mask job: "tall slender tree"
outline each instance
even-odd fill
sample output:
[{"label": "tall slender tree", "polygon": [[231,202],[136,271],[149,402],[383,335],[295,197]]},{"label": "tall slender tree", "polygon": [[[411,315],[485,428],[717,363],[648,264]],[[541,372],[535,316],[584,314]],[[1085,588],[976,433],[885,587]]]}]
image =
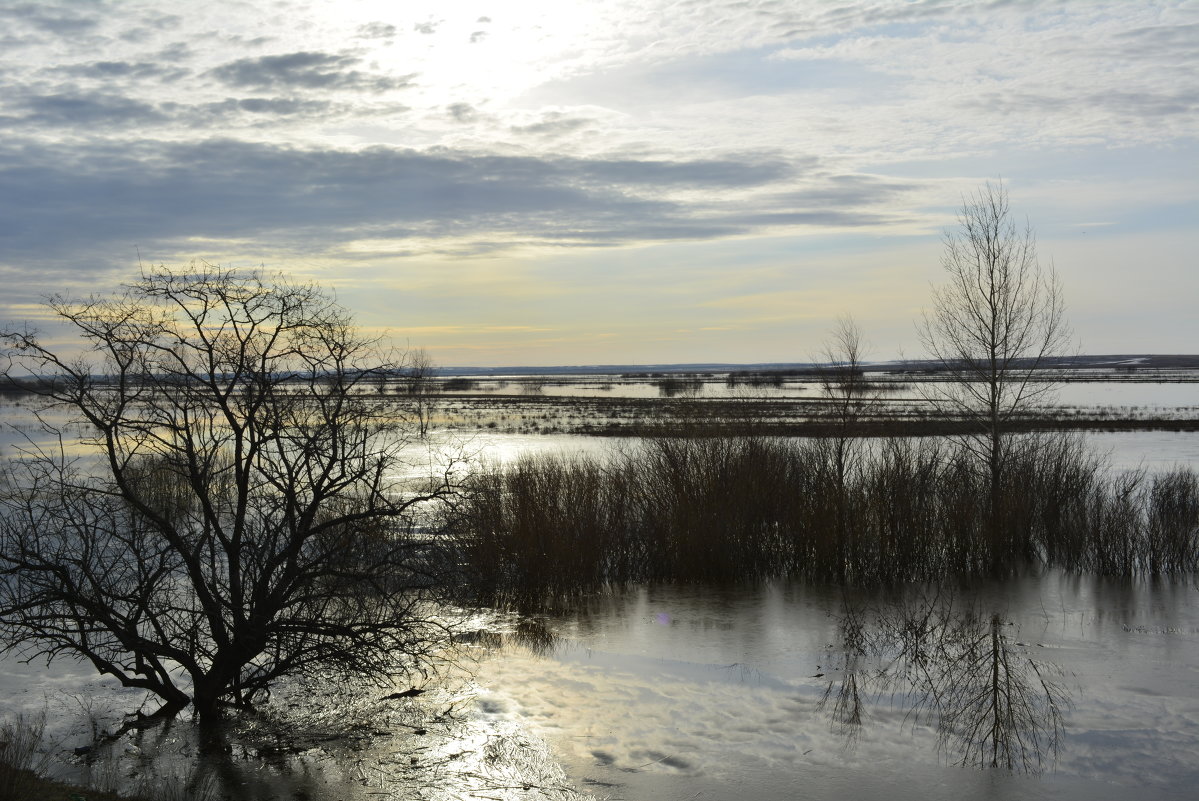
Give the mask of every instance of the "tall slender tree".
[{"label": "tall slender tree", "polygon": [[1001,559],[1001,490],[1008,459],[1007,436],[1012,422],[1055,388],[1045,370],[1052,357],[1063,355],[1070,346],[1071,332],[1065,319],[1062,289],[1054,268],[1041,266],[1031,226],[1018,226],[1012,215],[1007,191],[1002,183],[988,183],[963,201],[956,229],[945,233],[942,260],[946,282],[933,290],[932,303],[918,326],[919,337],[947,380],[925,384],[927,396],[937,408],[966,422],[968,429],[962,441],[986,468],[990,494],[993,559]]}]

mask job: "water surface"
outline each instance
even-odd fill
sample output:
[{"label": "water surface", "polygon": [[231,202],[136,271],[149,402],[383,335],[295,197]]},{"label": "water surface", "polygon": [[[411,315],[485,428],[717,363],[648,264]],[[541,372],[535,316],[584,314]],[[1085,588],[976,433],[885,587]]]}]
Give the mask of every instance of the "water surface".
[{"label": "water surface", "polygon": [[1118,583],[1053,574],[996,585],[956,590],[956,604],[1003,615],[1015,651],[1054,672],[1073,704],[1064,717],[1065,733],[1058,755],[1047,754],[1043,775],[955,767],[962,754],[938,744],[934,717],[917,715],[901,693],[883,693],[868,700],[859,727],[839,726],[821,700],[847,666],[839,652],[839,623],[847,602],[869,609],[885,609],[886,601],[786,583],[730,590],[646,587],[592,604],[586,611],[555,622],[562,639],[547,653],[513,652],[485,663],[480,676],[486,713],[498,719],[522,721],[554,745],[572,779],[620,799],[745,798],[762,799],[821,798],[1126,798],[1146,786],[1159,798],[1190,798],[1199,779],[1199,592],[1188,583]]}]

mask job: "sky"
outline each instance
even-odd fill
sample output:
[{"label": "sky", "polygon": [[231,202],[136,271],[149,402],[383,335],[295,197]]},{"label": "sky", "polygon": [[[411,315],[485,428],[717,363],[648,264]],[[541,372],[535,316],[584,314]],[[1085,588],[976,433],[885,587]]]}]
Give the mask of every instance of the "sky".
[{"label": "sky", "polygon": [[964,198],[987,181],[1003,181],[1016,217],[1035,229],[1041,262],[1058,272],[1079,351],[1093,353],[1199,353],[1199,2],[1022,2],[738,0],[520,0],[193,2],[147,0],[0,2],[0,320],[47,325],[41,301],[50,292],[80,296],[117,288],[145,265],[185,266],[194,260],[277,273],[327,286],[366,329],[425,350],[442,366],[804,362],[817,354],[839,314],[855,317],[875,359],[922,356],[915,326],[942,276],[943,238]]}]

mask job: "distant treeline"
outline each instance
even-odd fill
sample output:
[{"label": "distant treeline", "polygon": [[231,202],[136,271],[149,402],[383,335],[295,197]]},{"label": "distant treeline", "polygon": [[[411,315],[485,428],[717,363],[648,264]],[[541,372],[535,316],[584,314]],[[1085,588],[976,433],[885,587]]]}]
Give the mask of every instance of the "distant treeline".
[{"label": "distant treeline", "polygon": [[864,371],[858,367],[835,366],[797,368],[773,370],[752,370],[730,371],[727,376],[727,386],[732,387],[741,385],[752,386],[781,386],[787,379],[798,380],[828,380],[843,381],[847,379],[864,375]]},{"label": "distant treeline", "polygon": [[44,391],[54,383],[50,381],[36,377],[18,378],[0,376],[0,395],[10,396],[32,394],[40,390]]}]

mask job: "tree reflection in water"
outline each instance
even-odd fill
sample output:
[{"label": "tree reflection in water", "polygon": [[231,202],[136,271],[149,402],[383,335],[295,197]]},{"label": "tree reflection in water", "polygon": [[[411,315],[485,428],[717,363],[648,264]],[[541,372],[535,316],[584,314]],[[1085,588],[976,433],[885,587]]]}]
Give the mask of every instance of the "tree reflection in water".
[{"label": "tree reflection in water", "polygon": [[847,604],[839,625],[840,638],[833,656],[840,664],[820,703],[829,712],[834,728],[852,739],[867,719],[868,704],[885,699],[907,709],[907,722],[912,725],[935,725],[939,746],[950,762],[965,766],[1001,768],[1017,772],[1038,773],[1055,764],[1064,729],[1063,712],[1070,707],[1071,697],[1055,664],[1031,656],[1027,645],[1015,639],[1013,625],[997,612],[985,614],[976,608],[957,608],[952,598],[938,594],[873,612]]},{"label": "tree reflection in water", "polygon": [[583,801],[589,797],[573,788],[547,743],[501,709],[492,714],[479,699],[481,691],[472,674],[477,661],[511,643],[536,650],[552,648],[553,634],[542,621],[520,620],[502,634],[487,628],[460,632],[457,645],[447,651],[439,672],[420,687],[346,683],[340,676],[311,673],[281,683],[268,701],[255,709],[210,724],[178,717],[101,742],[72,780],[93,788],[137,792],[156,801],[270,801],[283,798],[316,801],[378,801],[419,799],[437,801],[483,798],[510,801],[535,797],[552,801]]}]

